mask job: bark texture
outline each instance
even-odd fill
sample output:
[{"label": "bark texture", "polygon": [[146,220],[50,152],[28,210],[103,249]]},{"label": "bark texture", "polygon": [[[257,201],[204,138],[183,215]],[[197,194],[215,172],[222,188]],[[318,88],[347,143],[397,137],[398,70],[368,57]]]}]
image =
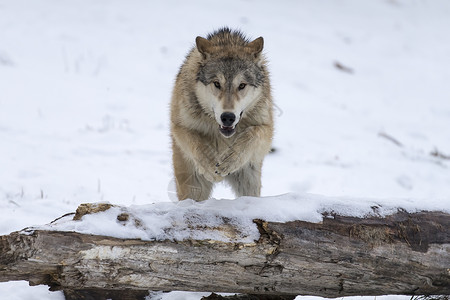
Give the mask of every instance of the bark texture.
[{"label": "bark texture", "polygon": [[[259,240],[249,244],[203,240],[169,241],[145,241],[89,235],[72,232],[44,231],[16,232],[0,237],[0,282],[15,280],[28,280],[31,285],[46,284],[53,290],[64,290],[68,299],[142,299],[148,290],[176,291],[207,291],[281,296],[289,298],[293,295],[313,295],[325,297],[338,297],[354,295],[379,295],[388,294],[421,295],[450,294],[450,215],[442,212],[423,212],[410,214],[403,211],[385,218],[372,217],[363,219],[326,214],[321,224],[299,221],[280,223],[273,223],[262,220],[254,220],[260,232]],[[100,296],[88,298],[96,293]]]}]

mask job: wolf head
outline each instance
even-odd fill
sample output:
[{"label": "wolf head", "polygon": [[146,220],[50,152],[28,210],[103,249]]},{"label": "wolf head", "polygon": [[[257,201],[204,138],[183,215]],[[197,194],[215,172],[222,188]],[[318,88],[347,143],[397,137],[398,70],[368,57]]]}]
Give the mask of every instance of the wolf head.
[{"label": "wolf head", "polygon": [[196,92],[199,102],[207,113],[213,116],[218,124],[218,129],[223,136],[230,137],[235,133],[236,127],[245,111],[253,106],[261,96],[262,91],[261,86],[265,83],[264,59],[261,53],[263,49],[263,38],[259,37],[251,42],[244,37],[242,33],[224,28],[210,35],[206,38],[196,37],[196,48],[201,56],[199,69],[196,84]]}]

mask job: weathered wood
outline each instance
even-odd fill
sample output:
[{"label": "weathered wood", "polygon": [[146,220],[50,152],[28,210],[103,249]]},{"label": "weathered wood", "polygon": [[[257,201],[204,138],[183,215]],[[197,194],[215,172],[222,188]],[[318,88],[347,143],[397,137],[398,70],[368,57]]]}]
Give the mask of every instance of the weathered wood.
[{"label": "weathered wood", "polygon": [[[28,280],[31,285],[45,284],[56,290],[74,291],[79,290],[132,291],[163,290],[207,291],[270,295],[313,295],[327,297],[337,297],[353,295],[373,295],[392,294],[415,295],[450,294],[450,215],[442,212],[423,212],[411,214],[403,212],[384,218],[373,217],[364,219],[327,214],[320,224],[301,221],[276,223],[254,220],[260,232],[259,240],[249,244],[203,240],[167,241],[146,241],[89,235],[72,232],[47,231],[15,232],[0,238],[0,281]],[[213,230],[224,230],[220,227]]]}]

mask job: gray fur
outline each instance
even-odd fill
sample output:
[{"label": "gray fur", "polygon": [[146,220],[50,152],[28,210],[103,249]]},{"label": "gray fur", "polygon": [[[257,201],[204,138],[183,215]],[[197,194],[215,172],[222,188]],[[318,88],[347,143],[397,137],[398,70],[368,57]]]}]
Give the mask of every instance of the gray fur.
[{"label": "gray fur", "polygon": [[[273,132],[273,108],[269,76],[264,55],[261,53],[264,40],[260,37],[250,42],[241,32],[223,28],[207,36],[207,40],[198,36],[195,42],[197,46],[190,51],[178,73],[172,97],[171,108],[171,131],[174,171],[176,179],[177,195],[180,200],[190,198],[199,201],[207,199],[210,195],[214,183],[224,180],[229,183],[237,196],[260,196],[261,186],[261,171],[263,159],[270,149]],[[232,112],[237,116],[231,134],[224,134],[220,117],[223,112]],[[247,87],[238,90],[241,83],[245,83]],[[220,89],[214,86],[220,79]]]},{"label": "gray fur", "polygon": [[224,58],[219,58],[215,59],[213,58],[206,63],[205,65],[200,67],[197,79],[206,85],[210,84],[218,75],[219,71],[231,85],[231,83],[237,74],[242,74],[247,82],[249,84],[255,87],[261,86],[264,82],[265,78],[265,73],[262,67],[258,66],[255,62],[241,59],[237,58],[226,57]]}]

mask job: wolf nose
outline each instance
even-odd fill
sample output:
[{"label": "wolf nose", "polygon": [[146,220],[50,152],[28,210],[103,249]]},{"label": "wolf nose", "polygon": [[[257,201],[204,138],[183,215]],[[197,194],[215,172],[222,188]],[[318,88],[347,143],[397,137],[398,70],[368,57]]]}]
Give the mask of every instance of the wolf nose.
[{"label": "wolf nose", "polygon": [[229,127],[233,124],[236,118],[235,114],[234,113],[226,112],[224,113],[222,113],[220,118],[224,126]]}]

